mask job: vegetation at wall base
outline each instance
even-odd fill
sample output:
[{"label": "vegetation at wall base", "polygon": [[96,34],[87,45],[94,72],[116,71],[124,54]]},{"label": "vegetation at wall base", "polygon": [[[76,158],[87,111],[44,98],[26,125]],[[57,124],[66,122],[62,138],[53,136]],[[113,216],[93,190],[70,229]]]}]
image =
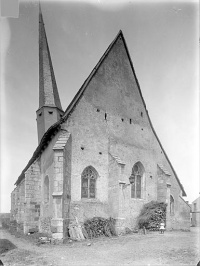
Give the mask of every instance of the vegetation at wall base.
[{"label": "vegetation at wall base", "polygon": [[91,219],[87,219],[84,223],[84,227],[87,233],[89,239],[90,238],[95,238],[103,235],[109,237],[114,236],[116,235],[115,226],[115,219],[111,218],[107,219],[100,217],[95,217]]},{"label": "vegetation at wall base", "polygon": [[164,221],[165,225],[166,223],[166,210],[167,204],[163,202],[152,201],[144,205],[138,217],[138,227],[141,228],[145,227],[147,230],[152,231],[158,231],[160,226],[161,221]]}]

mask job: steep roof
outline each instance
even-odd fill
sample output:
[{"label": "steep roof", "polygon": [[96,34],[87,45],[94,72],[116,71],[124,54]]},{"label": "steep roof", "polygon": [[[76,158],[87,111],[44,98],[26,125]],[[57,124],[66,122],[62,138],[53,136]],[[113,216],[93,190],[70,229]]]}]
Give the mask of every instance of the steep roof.
[{"label": "steep roof", "polygon": [[39,109],[43,106],[51,106],[56,107],[62,110],[61,104],[59,96],[56,82],[53,67],[50,53],[47,40],[46,33],[44,25],[43,18],[41,10],[40,3],[39,4]]},{"label": "steep roof", "polygon": [[132,71],[137,84],[138,89],[144,106],[146,111],[147,116],[152,130],[165,156],[170,166],[179,185],[183,193],[183,196],[186,196],[186,193],[173,167],[163,147],[162,146],[160,141],[154,129],[146,108],[146,105],[142,95],[139,83],[137,79],[131,58],[122,32],[121,29],[113,41],[109,46],[99,61],[81,87],[69,105],[64,113],[62,118],[56,123],[47,130],[42,139],[33,156],[26,167],[22,172],[15,184],[19,184],[24,177],[24,173],[41,153],[48,141],[50,141],[52,135],[55,130],[60,127],[63,122],[67,120],[68,116],[72,113],[75,107],[78,103],[82,96],[85,90],[100,66],[111,50],[119,38],[121,38],[123,42],[125,48],[130,62]]}]

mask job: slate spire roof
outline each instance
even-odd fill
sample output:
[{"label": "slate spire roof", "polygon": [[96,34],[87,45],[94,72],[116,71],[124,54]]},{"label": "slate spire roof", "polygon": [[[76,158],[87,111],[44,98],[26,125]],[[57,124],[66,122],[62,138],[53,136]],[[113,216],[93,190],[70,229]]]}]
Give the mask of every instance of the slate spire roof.
[{"label": "slate spire roof", "polygon": [[56,82],[52,63],[49,49],[43,19],[40,3],[39,4],[39,108],[43,107],[44,106],[49,106],[56,107],[62,110],[61,104],[59,96]]}]

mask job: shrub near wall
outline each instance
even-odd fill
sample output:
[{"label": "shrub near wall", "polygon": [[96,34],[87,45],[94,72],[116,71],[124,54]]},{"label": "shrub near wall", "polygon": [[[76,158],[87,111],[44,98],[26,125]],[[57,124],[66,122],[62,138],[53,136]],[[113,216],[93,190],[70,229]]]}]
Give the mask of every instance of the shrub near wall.
[{"label": "shrub near wall", "polygon": [[143,206],[143,207],[138,218],[138,227],[141,228],[145,227],[147,229],[151,231],[155,231],[159,230],[160,224],[162,220],[166,225],[166,210],[167,204],[163,202],[151,201]]}]

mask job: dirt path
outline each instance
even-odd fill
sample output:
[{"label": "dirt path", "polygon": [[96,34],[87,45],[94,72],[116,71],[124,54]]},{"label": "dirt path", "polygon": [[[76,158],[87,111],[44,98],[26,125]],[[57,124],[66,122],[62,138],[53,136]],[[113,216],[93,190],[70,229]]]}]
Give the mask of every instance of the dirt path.
[{"label": "dirt path", "polygon": [[[15,266],[30,265],[34,266],[47,265],[57,266],[72,265],[72,266],[79,265],[106,265],[110,266],[115,265],[183,265],[196,265],[199,260],[199,245],[198,238],[199,228],[192,228],[191,232],[167,232],[163,235],[155,233],[144,235],[133,234],[114,238],[109,238],[97,239],[89,241],[77,242],[69,243],[61,245],[42,245],[39,247],[31,243],[24,239],[17,238],[5,231],[1,230],[0,233],[0,238],[5,238],[9,240],[19,248],[8,252],[1,259],[5,265],[17,265]],[[91,242],[91,246],[87,244]]]}]

